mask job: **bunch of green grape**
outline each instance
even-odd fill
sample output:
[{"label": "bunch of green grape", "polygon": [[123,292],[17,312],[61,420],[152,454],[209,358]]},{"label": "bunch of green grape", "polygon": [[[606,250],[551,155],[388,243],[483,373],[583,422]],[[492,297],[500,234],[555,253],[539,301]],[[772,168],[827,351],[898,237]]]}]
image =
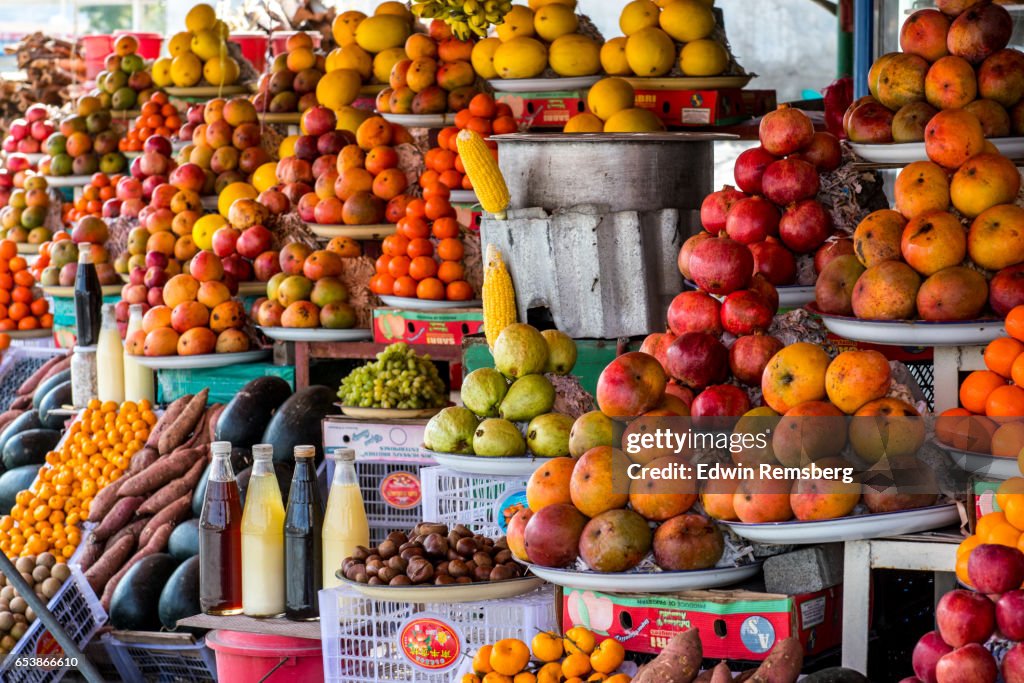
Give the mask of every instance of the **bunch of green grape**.
[{"label": "bunch of green grape", "polygon": [[421,409],[447,406],[448,398],[445,385],[439,374],[436,366],[427,355],[419,356],[406,343],[394,343],[377,355],[377,360],[356,369],[343,380],[338,394],[342,405],[367,408],[402,409]]},{"label": "bunch of green grape", "polygon": [[466,40],[473,36],[486,37],[490,26],[501,24],[512,7],[512,0],[413,0],[412,10],[414,14],[423,19],[440,19],[449,24],[455,36],[461,40]]}]

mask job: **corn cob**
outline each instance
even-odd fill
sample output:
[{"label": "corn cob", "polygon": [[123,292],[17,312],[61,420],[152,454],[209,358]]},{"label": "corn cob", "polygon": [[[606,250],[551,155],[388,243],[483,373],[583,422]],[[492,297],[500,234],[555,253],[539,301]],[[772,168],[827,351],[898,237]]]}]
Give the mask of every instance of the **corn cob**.
[{"label": "corn cob", "polygon": [[494,245],[487,245],[486,260],[482,297],[485,336],[489,347],[493,348],[495,341],[504,329],[517,321],[517,315],[513,282],[499,251]]},{"label": "corn cob", "polygon": [[460,157],[483,209],[502,221],[505,217],[505,213],[510,203],[510,192],[498,166],[497,161],[481,136],[474,131],[466,129],[460,132],[457,137],[457,145]]}]

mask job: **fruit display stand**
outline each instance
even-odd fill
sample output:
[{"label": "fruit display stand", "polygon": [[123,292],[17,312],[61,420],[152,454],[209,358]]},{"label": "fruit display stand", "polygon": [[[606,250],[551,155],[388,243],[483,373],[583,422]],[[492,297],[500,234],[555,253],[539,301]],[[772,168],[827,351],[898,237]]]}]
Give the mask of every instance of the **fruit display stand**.
[{"label": "fruit display stand", "polygon": [[[295,387],[300,389],[310,385],[311,377],[311,363],[320,360],[371,360],[389,345],[375,342],[275,342],[275,354],[279,361],[295,366]],[[461,347],[446,345],[416,345],[416,351],[421,354],[429,354],[434,361],[456,364],[461,360]]]}]

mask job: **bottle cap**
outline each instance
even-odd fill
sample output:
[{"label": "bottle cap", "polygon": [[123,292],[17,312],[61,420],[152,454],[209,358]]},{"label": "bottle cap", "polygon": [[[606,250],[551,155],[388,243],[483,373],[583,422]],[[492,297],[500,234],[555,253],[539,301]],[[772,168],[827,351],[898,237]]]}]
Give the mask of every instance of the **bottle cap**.
[{"label": "bottle cap", "polygon": [[273,446],[269,444],[256,444],[251,448],[252,455],[254,460],[269,460],[273,458],[274,450]]},{"label": "bottle cap", "polygon": [[139,303],[140,304],[131,304],[129,307],[129,314],[133,315],[137,313],[140,315],[144,314],[143,304]]},{"label": "bottle cap", "polygon": [[82,243],[78,245],[79,249],[79,257],[78,262],[81,264],[92,264],[93,261],[90,243]]},{"label": "bottle cap", "polygon": [[300,445],[294,447],[294,456],[296,459],[305,458],[313,458],[316,453],[315,447],[311,445]]},{"label": "bottle cap", "polygon": [[337,462],[354,462],[356,459],[356,454],[354,450],[350,448],[343,448],[339,449],[335,449],[330,455],[331,459]]},{"label": "bottle cap", "polygon": [[224,441],[218,441],[212,443],[210,446],[211,454],[215,457],[227,457],[231,455],[232,446],[230,442]]}]

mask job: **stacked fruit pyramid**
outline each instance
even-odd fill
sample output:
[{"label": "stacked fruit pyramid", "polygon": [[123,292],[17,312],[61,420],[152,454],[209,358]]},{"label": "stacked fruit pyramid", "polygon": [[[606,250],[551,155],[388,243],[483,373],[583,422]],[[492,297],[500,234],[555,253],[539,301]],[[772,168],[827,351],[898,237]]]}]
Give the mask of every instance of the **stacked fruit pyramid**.
[{"label": "stacked fruit pyramid", "polygon": [[168,56],[155,61],[152,68],[152,77],[154,85],[159,88],[170,87],[188,88],[204,85],[223,87],[235,85],[240,77],[240,65],[228,52],[227,42],[229,31],[223,21],[217,18],[215,11],[209,4],[201,3],[194,6],[187,14],[185,20],[186,30],[171,37],[167,44]]},{"label": "stacked fruit pyramid", "polygon": [[116,129],[110,111],[102,108],[99,98],[85,95],[77,101],[74,114],[65,117],[59,124],[59,129],[47,138],[43,150],[46,155],[39,165],[40,173],[51,176],[89,176],[98,171],[110,175],[123,172],[127,167],[127,159],[119,149],[120,132]]},{"label": "stacked fruit pyramid", "polygon": [[140,111],[139,116],[135,118],[133,125],[119,142],[119,149],[123,152],[140,152],[149,138],[154,135],[170,138],[177,135],[182,126],[181,116],[176,107],[170,103],[167,95],[161,91],[157,91],[144,98],[140,98]]},{"label": "stacked fruit pyramid", "polygon": [[119,112],[125,112],[136,110],[141,102],[149,98],[153,93],[154,81],[143,57],[137,53],[139,41],[132,35],[121,35],[114,41],[114,53],[107,56],[103,70],[96,77],[96,88],[90,95],[99,99],[102,108]]},{"label": "stacked fruit pyramid", "polygon": [[326,69],[324,57],[315,53],[311,36],[300,32],[287,37],[286,52],[276,56],[271,64],[268,72],[261,74],[253,100],[256,110],[261,113],[281,114],[286,113],[301,113],[317,104],[317,87]]},{"label": "stacked fruit pyramid", "polygon": [[39,245],[49,240],[52,234],[47,224],[47,220],[52,202],[46,178],[40,175],[25,176],[23,187],[12,190],[8,197],[7,205],[0,209],[0,236],[13,242]]},{"label": "stacked fruit pyramid", "polygon": [[189,162],[200,167],[212,181],[203,185],[202,191],[204,195],[219,194],[230,184],[246,181],[262,165],[271,161],[271,155],[262,145],[262,131],[254,104],[242,96],[227,100],[218,97],[206,103],[203,109],[203,122],[193,129],[192,143],[181,149],[178,155],[179,163]]},{"label": "stacked fruit pyramid", "polygon": [[48,138],[56,129],[56,124],[49,117],[49,112],[43,104],[34,104],[25,111],[24,117],[13,120],[8,127],[8,133],[0,146],[8,155],[15,154],[38,154],[43,152],[43,145]]},{"label": "stacked fruit pyramid", "polygon": [[70,287],[74,285],[77,272],[77,263],[80,250],[87,244],[101,285],[115,285],[121,282],[111,262],[111,257],[106,245],[110,238],[108,226],[103,219],[90,215],[86,215],[75,221],[70,231],[55,233],[53,241],[46,243],[40,251],[40,255],[33,266],[33,270],[38,270],[40,284],[45,287],[54,286]]}]

